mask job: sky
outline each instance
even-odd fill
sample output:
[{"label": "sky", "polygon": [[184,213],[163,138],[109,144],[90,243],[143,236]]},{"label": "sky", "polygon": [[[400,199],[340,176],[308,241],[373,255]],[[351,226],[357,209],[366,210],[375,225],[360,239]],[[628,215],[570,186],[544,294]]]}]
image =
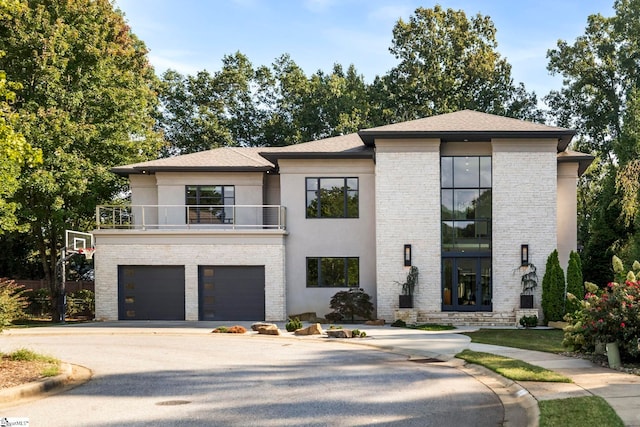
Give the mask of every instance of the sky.
[{"label": "sky", "polygon": [[442,0],[438,1],[394,0],[116,0],[116,6],[122,10],[133,32],[144,41],[150,51],[149,58],[158,75],[170,68],[184,74],[194,74],[204,69],[213,72],[220,69],[223,56],[238,51],[246,55],[254,66],[271,65],[275,59],[286,53],[309,75],[319,70],[330,72],[336,62],[346,67],[352,63],[368,84],[378,75],[383,75],[398,63],[390,52],[393,25],[401,18],[406,21],[418,7],[431,8],[438,3],[445,9],[463,10],[468,18],[479,13],[491,18],[497,30],[498,51],[512,66],[512,76],[516,84],[520,82],[540,97],[561,88],[561,76],[551,76],[547,70],[546,51],[555,47],[558,40],[573,41],[584,33],[589,15],[599,13],[605,16],[613,16],[613,0]]}]

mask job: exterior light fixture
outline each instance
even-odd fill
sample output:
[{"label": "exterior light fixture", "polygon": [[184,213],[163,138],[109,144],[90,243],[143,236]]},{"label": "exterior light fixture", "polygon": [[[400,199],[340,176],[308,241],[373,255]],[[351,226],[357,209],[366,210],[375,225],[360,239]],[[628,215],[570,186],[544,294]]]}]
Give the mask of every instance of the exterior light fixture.
[{"label": "exterior light fixture", "polygon": [[529,246],[526,244],[522,244],[521,247],[521,266],[528,266],[529,264]]},{"label": "exterior light fixture", "polygon": [[404,247],[404,267],[408,267],[412,265],[412,261],[411,246],[410,244],[405,244]]}]

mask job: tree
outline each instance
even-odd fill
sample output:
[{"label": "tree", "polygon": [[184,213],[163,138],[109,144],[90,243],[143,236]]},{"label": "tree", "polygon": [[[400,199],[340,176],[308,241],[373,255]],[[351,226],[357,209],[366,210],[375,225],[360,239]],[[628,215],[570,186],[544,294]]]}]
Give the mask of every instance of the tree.
[{"label": "tree", "polygon": [[542,113],[538,108],[535,94],[526,92],[523,83],[515,87],[511,76],[511,66],[497,51],[496,30],[490,18],[479,14],[469,19],[462,10],[443,9],[437,5],[432,9],[418,8],[407,22],[399,19],[393,30],[393,40],[390,52],[401,62],[386,75],[375,79],[372,89],[371,99],[377,114],[373,121],[380,123],[408,120],[465,109],[472,109],[490,113],[526,119],[542,121]]},{"label": "tree", "polygon": [[542,306],[544,317],[546,322],[553,321],[558,321],[562,320],[564,313],[565,282],[564,273],[560,265],[558,255],[558,251],[554,250],[547,259],[545,272],[542,283]]},{"label": "tree", "polygon": [[[14,106],[18,118],[15,123],[16,131],[22,134],[27,142],[43,153],[43,164],[23,171],[13,201],[20,204],[17,214],[22,223],[30,225],[30,236],[55,299],[61,300],[62,296],[56,269],[64,228],[92,229],[95,205],[109,201],[122,192],[125,184],[109,172],[109,167],[156,157],[161,141],[159,135],[154,131],[152,114],[156,107],[155,77],[148,63],[144,44],[132,34],[121,13],[115,10],[109,0],[77,0],[73,1],[41,0],[23,0],[15,9],[7,7],[7,2],[0,3],[0,49],[7,53],[0,64],[22,88],[17,94]],[[53,320],[61,318],[57,309]]]},{"label": "tree", "polygon": [[563,76],[563,89],[552,92],[545,98],[559,125],[577,129],[578,133],[575,148],[595,154],[597,162],[580,181],[579,198],[590,204],[579,210],[579,238],[584,244],[584,275],[590,282],[605,283],[610,275],[609,259],[614,252],[632,259],[640,254],[640,219],[637,213],[640,189],[637,183],[640,176],[640,127],[637,122],[640,115],[639,97],[640,83],[640,43],[638,37],[640,29],[640,0],[616,0],[614,4],[615,16],[589,15],[584,35],[577,38],[573,44],[560,40],[555,49],[548,51],[549,72]]},{"label": "tree", "polygon": [[578,302],[583,300],[585,295],[584,286],[584,282],[582,272],[581,260],[579,254],[571,250],[567,270],[566,291],[576,297],[576,299],[570,301],[577,301],[569,306],[570,300],[566,299],[567,306],[565,306],[565,312],[569,313],[575,311],[579,306]]},{"label": "tree", "polygon": [[[10,103],[15,100],[15,93],[10,89],[20,89],[20,85],[7,81],[5,72],[0,69],[0,180],[3,184],[0,188],[0,235],[17,229],[18,222],[15,213],[18,206],[16,202],[9,200],[15,193],[19,186],[19,174],[26,167],[33,166],[41,162],[41,152],[32,148],[26,141],[23,135],[16,132],[12,126],[18,116],[11,108]],[[0,59],[5,53],[0,51]]]}]

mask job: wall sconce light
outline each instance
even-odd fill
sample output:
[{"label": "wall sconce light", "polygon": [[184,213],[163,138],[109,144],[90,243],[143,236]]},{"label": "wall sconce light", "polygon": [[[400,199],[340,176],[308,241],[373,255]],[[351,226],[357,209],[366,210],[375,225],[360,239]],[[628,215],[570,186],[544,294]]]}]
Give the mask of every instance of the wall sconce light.
[{"label": "wall sconce light", "polygon": [[407,267],[411,266],[412,264],[411,245],[409,244],[405,244],[404,247],[404,266]]},{"label": "wall sconce light", "polygon": [[529,264],[529,246],[526,244],[522,244],[521,247],[521,266],[528,266]]}]

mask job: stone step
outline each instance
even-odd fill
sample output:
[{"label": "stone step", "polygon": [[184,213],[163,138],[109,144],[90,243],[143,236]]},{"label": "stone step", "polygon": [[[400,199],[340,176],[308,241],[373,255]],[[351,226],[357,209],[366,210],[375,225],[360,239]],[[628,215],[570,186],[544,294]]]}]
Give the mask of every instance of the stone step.
[{"label": "stone step", "polygon": [[516,316],[514,312],[503,313],[481,312],[419,312],[417,318],[417,323],[431,323],[458,326],[504,326],[513,327],[516,323]]}]

